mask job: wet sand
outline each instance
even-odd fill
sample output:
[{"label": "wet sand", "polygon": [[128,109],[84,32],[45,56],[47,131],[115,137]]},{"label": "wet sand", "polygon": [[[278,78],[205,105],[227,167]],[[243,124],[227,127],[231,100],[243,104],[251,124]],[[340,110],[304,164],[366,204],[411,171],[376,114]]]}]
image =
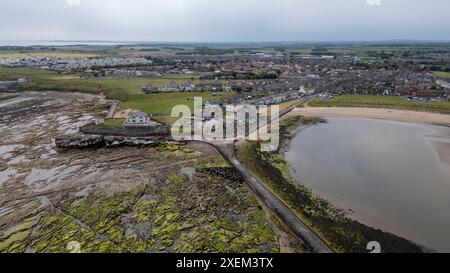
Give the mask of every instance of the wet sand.
[{"label": "wet sand", "polygon": [[436,124],[450,126],[450,115],[411,111],[403,110],[385,109],[365,108],[361,108],[321,107],[306,107],[304,108],[297,108],[290,112],[287,116],[292,116],[301,115],[309,117],[315,116],[324,117],[334,117],[367,118],[393,120],[405,122],[429,124]]}]

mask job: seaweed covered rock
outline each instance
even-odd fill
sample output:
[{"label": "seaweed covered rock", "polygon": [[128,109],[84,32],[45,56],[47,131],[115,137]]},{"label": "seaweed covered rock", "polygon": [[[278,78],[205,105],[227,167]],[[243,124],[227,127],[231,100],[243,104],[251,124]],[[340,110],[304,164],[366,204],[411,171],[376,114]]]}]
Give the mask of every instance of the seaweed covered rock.
[{"label": "seaweed covered rock", "polygon": [[204,168],[199,171],[209,175],[216,175],[221,176],[228,180],[235,182],[239,182],[244,181],[244,177],[242,175],[236,168],[232,167],[218,167],[214,168]]},{"label": "seaweed covered rock", "polygon": [[66,149],[75,148],[82,148],[99,147],[104,146],[104,141],[102,136],[98,135],[91,135],[75,134],[71,134],[73,135],[69,135],[59,136],[55,138],[55,143],[58,148],[68,148]]}]

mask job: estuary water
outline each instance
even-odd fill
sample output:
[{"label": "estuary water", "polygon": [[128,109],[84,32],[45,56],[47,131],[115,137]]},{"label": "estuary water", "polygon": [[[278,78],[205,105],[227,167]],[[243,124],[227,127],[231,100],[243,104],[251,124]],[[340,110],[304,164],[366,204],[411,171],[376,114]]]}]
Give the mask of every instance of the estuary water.
[{"label": "estuary water", "polygon": [[441,126],[413,124],[371,119],[330,118],[326,124],[315,125],[304,130],[293,138],[286,157],[295,178],[318,195],[349,212],[349,216],[367,225],[397,234],[440,252],[450,252],[450,128]]}]

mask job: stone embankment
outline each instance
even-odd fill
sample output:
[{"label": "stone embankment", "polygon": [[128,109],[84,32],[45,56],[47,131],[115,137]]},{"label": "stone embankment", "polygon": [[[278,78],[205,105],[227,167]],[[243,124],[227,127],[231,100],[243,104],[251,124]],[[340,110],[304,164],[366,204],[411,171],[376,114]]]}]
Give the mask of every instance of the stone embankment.
[{"label": "stone embankment", "polygon": [[80,132],[87,134],[100,135],[111,136],[134,137],[165,136],[169,136],[170,132],[169,127],[165,125],[144,127],[132,127],[134,128],[120,127],[98,126],[94,124],[90,124],[80,128]]},{"label": "stone embankment", "polygon": [[231,181],[240,182],[244,180],[245,179],[242,175],[236,168],[232,167],[222,167],[218,168],[204,168],[200,171],[202,172],[212,176],[216,176],[217,175],[226,178],[226,179]]},{"label": "stone embankment", "polygon": [[68,135],[59,136],[55,138],[55,142],[58,148],[62,149],[81,148],[93,148],[131,146],[156,146],[160,144],[177,144],[180,143],[171,139],[169,132],[169,127],[164,125],[159,126],[126,128],[127,127],[118,127],[98,126],[93,124],[89,124],[80,128],[79,133]]},{"label": "stone embankment", "polygon": [[102,148],[104,147],[109,148],[127,146],[156,146],[162,144],[179,144],[179,142],[173,140],[168,137],[153,136],[145,137],[132,137],[116,136],[112,136],[89,134],[84,134],[78,133],[70,135],[60,136],[55,138],[55,142],[56,146],[60,149],[71,149],[94,148]]}]

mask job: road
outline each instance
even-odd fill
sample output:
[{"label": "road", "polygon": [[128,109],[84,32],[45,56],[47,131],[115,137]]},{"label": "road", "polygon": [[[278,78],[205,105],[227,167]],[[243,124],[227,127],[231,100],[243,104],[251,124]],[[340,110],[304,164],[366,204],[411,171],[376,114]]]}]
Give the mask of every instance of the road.
[{"label": "road", "polygon": [[117,101],[113,101],[111,106],[105,119],[112,119],[114,116],[118,108],[119,104],[119,102]]}]

